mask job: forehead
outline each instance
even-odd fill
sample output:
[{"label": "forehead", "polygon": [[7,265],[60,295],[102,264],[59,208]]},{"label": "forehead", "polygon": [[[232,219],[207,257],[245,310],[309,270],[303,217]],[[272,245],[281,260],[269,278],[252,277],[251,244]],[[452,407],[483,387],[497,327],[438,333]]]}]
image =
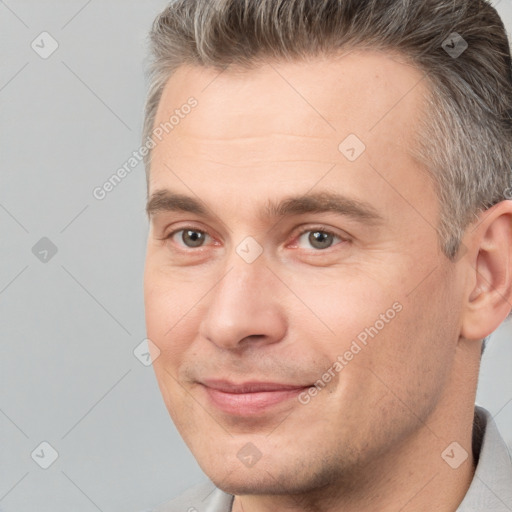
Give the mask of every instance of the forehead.
[{"label": "forehead", "polygon": [[[427,84],[423,73],[399,56],[375,51],[351,51],[334,56],[313,58],[298,62],[266,62],[250,70],[230,68],[221,71],[204,67],[182,66],[166,83],[156,116],[155,127],[165,125],[173,115],[177,121],[153,150],[150,179],[150,192],[168,186],[181,192],[190,192],[188,184],[196,191],[206,193],[205,184],[222,184],[226,192],[257,185],[263,194],[270,195],[276,183],[309,188],[333,163],[341,168],[336,178],[342,178],[349,191],[364,195],[365,178],[375,177],[375,171],[368,168],[368,162],[381,166],[378,187],[382,187],[382,180],[394,180],[409,188],[424,187],[424,176],[410,170],[418,167],[410,154],[419,120],[422,115]],[[363,157],[351,162],[342,151],[346,144],[355,145],[356,152],[364,151]],[[191,98],[198,104],[192,109],[180,110]]]},{"label": "forehead", "polygon": [[[414,104],[425,88],[424,74],[401,55],[376,51],[347,50],[334,55],[313,57],[293,62],[272,61],[264,62],[251,69],[232,67],[221,70],[206,67],[190,66],[180,66],[168,81],[164,89],[157,113],[157,122],[168,120],[175,110],[191,96],[198,98],[201,107],[194,112],[196,134],[211,138],[210,126],[201,122],[215,117],[220,121],[215,132],[220,136],[242,136],[247,133],[255,136],[261,127],[265,136],[270,128],[286,129],[292,133],[307,134],[340,130],[349,127],[363,131],[371,130],[385,115],[390,114],[410,116],[411,112],[404,108],[394,108],[406,98]],[[229,125],[228,121],[250,116],[260,124]],[[275,116],[265,117],[269,109],[273,109]]]}]

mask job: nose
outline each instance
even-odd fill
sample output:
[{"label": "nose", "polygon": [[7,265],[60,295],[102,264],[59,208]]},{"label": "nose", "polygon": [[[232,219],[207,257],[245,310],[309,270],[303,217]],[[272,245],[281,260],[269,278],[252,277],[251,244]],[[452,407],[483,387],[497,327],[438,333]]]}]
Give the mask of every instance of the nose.
[{"label": "nose", "polygon": [[199,334],[220,348],[234,350],[238,350],[249,345],[264,345],[279,342],[285,336],[287,325],[284,311],[284,305],[279,299],[277,279],[266,265],[265,261],[262,257],[251,263],[246,262],[235,253],[228,263],[226,273],[216,285],[209,295],[209,300],[205,308],[205,313],[200,324]]}]

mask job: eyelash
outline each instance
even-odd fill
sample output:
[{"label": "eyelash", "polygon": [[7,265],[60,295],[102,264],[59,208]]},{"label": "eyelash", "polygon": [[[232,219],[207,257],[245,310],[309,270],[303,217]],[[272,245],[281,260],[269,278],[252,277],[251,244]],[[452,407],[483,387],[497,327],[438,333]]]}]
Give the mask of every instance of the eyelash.
[{"label": "eyelash", "polygon": [[[296,235],[295,235],[294,239],[298,239],[306,233],[311,232],[320,232],[338,238],[342,241],[349,241],[342,236],[323,226],[316,226],[314,227],[309,227],[302,230]],[[194,231],[205,234],[209,236],[213,239],[214,238],[209,232],[202,229],[198,229],[193,226],[185,226],[171,232],[167,235],[159,239],[164,241],[172,239],[173,236],[178,233],[187,230]],[[326,249],[321,250],[319,249],[312,249],[313,251],[318,252],[325,252],[333,246],[331,246]],[[181,249],[187,251],[190,250],[195,250],[203,248],[203,246],[196,248],[183,248]]]}]

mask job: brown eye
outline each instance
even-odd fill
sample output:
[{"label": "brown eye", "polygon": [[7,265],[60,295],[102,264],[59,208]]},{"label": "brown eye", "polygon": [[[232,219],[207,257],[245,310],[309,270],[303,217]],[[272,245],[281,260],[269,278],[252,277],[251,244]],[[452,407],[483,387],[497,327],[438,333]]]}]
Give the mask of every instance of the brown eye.
[{"label": "brown eye", "polygon": [[192,248],[198,247],[202,246],[205,240],[207,235],[201,231],[195,230],[190,230],[184,229],[186,230],[181,230],[182,234],[181,236],[181,240],[185,246]]},{"label": "brown eye", "polygon": [[200,230],[195,229],[191,228],[184,228],[172,232],[164,238],[172,240],[177,244],[187,248],[197,248],[203,246],[205,242],[211,236],[206,233]]},{"label": "brown eye", "polygon": [[331,246],[333,242],[333,237],[331,234],[319,231],[315,231],[310,233],[308,239],[309,243],[316,249],[323,249],[327,248]]},{"label": "brown eye", "polygon": [[334,244],[336,240],[341,241],[340,237],[328,231],[322,230],[311,230],[305,231],[300,235],[299,240],[299,244],[302,245],[305,243],[311,247],[318,250],[328,249],[330,247]]}]

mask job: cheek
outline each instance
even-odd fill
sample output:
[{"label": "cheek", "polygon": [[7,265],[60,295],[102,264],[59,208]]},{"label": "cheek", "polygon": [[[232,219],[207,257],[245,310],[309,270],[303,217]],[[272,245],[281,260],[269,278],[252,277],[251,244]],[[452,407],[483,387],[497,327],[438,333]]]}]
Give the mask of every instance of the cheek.
[{"label": "cheek", "polygon": [[453,319],[449,298],[442,294],[447,282],[440,275],[432,276],[432,280],[408,295],[404,294],[401,301],[403,309],[391,323],[382,331],[372,349],[373,372],[380,378],[382,387],[387,389],[406,404],[424,417],[435,405],[448,383],[452,366],[456,344],[458,338],[456,324]]},{"label": "cheek", "polygon": [[183,412],[190,408],[190,397],[177,382],[174,376],[175,371],[162,356],[154,362],[153,367],[162,398],[167,410],[176,426],[181,431],[182,421],[186,421],[186,414]]},{"label": "cheek", "polygon": [[164,368],[175,375],[183,354],[190,342],[192,333],[187,333],[187,326],[189,326],[193,311],[187,314],[191,307],[183,300],[179,300],[180,292],[176,288],[176,283],[172,284],[172,280],[158,272],[152,272],[146,271],[144,282],[145,321],[147,337],[157,346],[160,353],[153,365],[159,382],[167,379]]},{"label": "cheek", "polygon": [[144,293],[145,315],[147,328],[156,339],[162,341],[173,338],[174,333],[180,330],[188,322],[189,312],[193,314],[196,305],[204,294],[203,288],[208,285],[201,283],[205,281],[199,279],[193,282],[189,277],[185,279],[175,271],[160,266],[155,262],[147,261],[144,277]]},{"label": "cheek", "polygon": [[396,321],[404,309],[400,300],[400,294],[394,291],[391,286],[386,286],[381,283],[370,280],[360,273],[359,277],[354,276],[334,277],[312,285],[303,284],[295,288],[297,294],[307,306],[308,310],[296,320],[305,327],[314,325],[318,327],[317,331],[323,327],[323,331],[329,340],[324,348],[334,356],[338,355],[339,351],[347,350],[353,340],[359,339],[362,343],[374,338],[384,332],[390,330],[390,325]]},{"label": "cheek", "polygon": [[439,295],[447,280],[440,275],[432,276],[432,280],[412,293],[414,274],[405,270],[399,273],[395,268],[385,275],[376,276],[361,272],[325,280],[313,286],[299,285],[294,289],[310,310],[296,319],[301,331],[310,334],[309,338],[315,350],[326,355],[333,365],[342,358],[332,371],[344,374],[343,387],[354,388],[361,385],[362,374],[379,388],[386,385],[379,381],[375,374],[397,391],[410,392],[414,399],[430,391],[435,394],[441,382],[446,381],[445,365],[439,365],[438,357],[450,358],[450,347],[443,342],[448,332],[451,311],[445,307],[449,299],[443,298],[439,303],[430,299]]}]

